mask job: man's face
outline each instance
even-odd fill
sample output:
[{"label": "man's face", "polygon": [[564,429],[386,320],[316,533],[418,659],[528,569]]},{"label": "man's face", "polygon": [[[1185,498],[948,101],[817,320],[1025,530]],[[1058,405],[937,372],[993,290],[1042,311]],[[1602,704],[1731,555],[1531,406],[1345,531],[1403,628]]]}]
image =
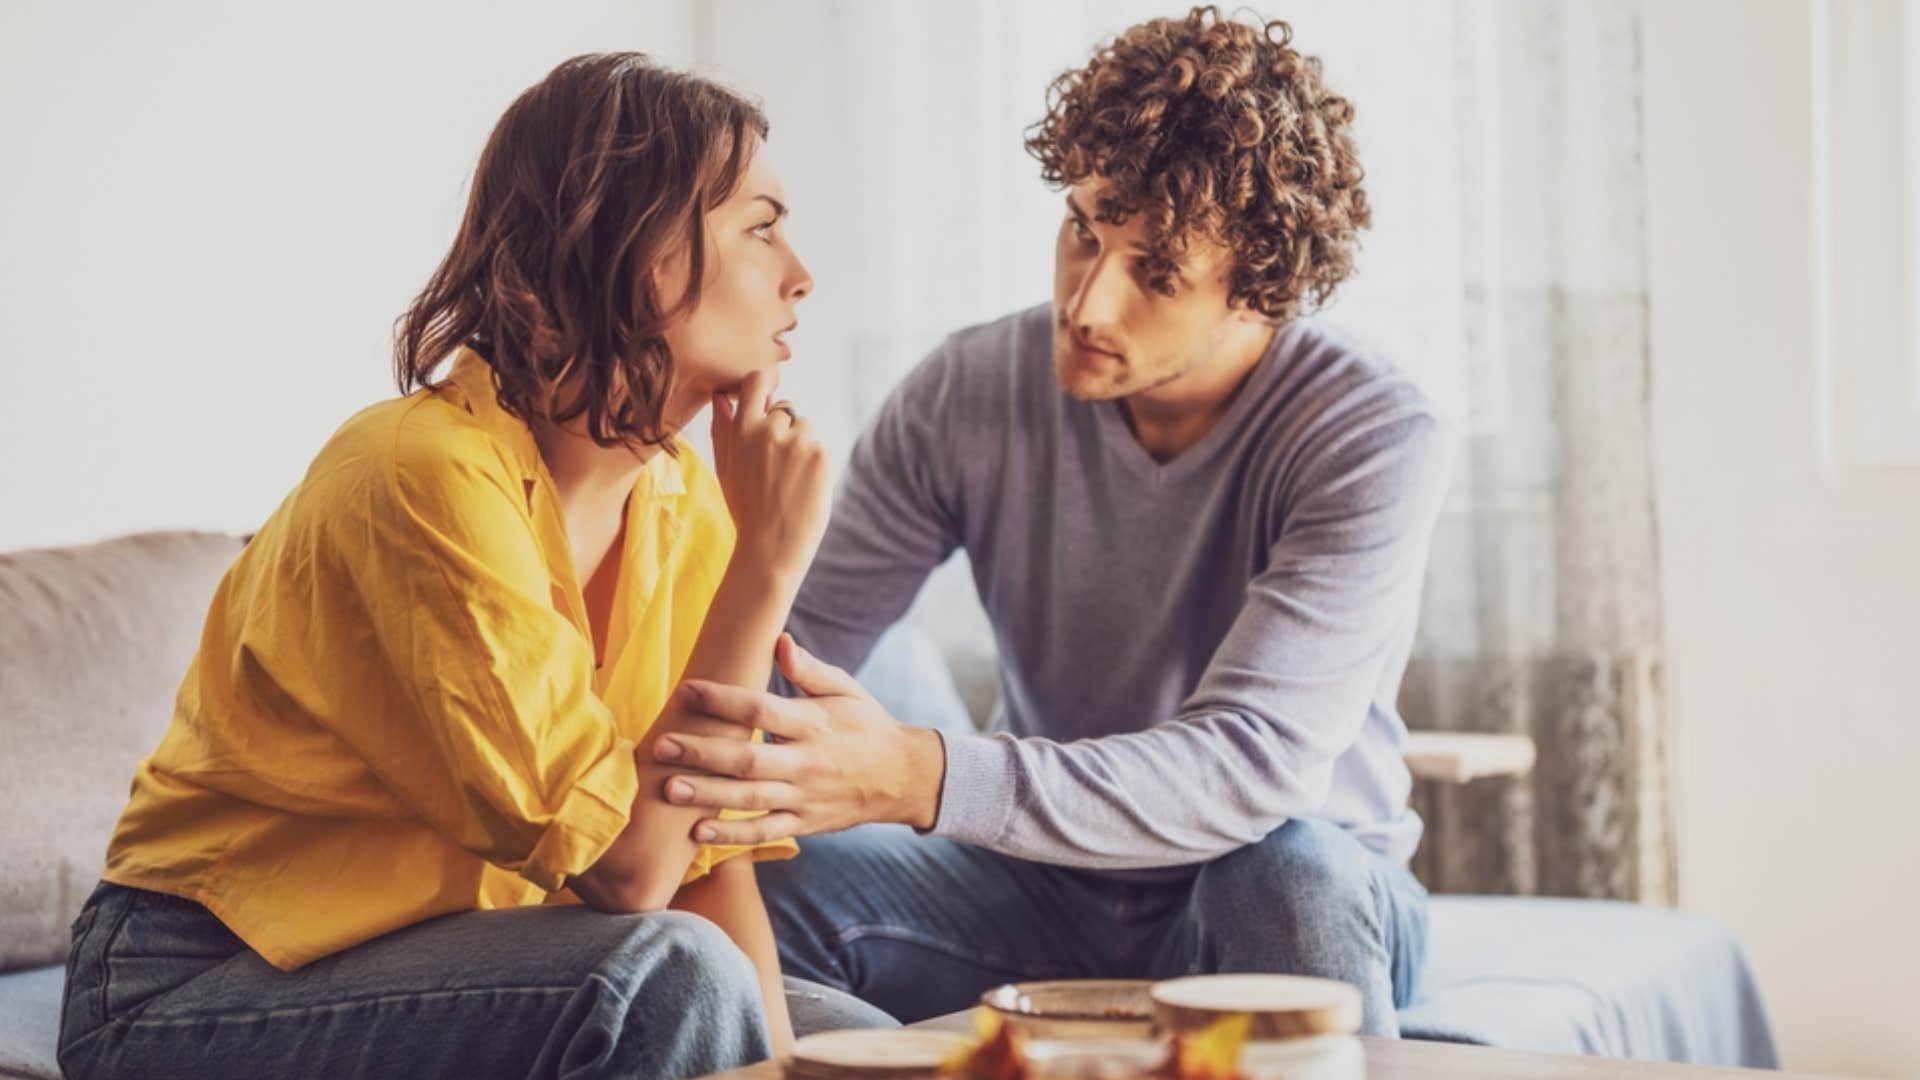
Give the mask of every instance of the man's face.
[{"label": "man's face", "polygon": [[1149,286],[1139,264],[1146,252],[1147,229],[1143,213],[1132,214],[1123,226],[1093,220],[1107,183],[1095,175],[1070,188],[1056,246],[1054,360],[1057,380],[1065,393],[1085,401],[1115,400],[1151,390],[1175,381],[1211,357],[1246,314],[1228,304],[1231,253],[1222,246],[1193,241],[1180,264],[1172,297]]}]

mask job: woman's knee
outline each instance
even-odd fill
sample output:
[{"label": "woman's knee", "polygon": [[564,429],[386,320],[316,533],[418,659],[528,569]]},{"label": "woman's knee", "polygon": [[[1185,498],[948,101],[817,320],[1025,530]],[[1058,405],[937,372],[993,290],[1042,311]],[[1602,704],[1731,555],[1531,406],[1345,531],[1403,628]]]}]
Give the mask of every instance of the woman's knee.
[{"label": "woman's knee", "polygon": [[689,1001],[707,1001],[720,1008],[732,1006],[762,1007],[757,970],[739,946],[713,922],[699,915],[677,910],[620,917],[632,921],[632,927],[608,960],[618,980],[628,983],[636,994]]},{"label": "woman's knee", "polygon": [[714,923],[691,913],[670,911],[618,917],[619,930],[553,1032],[555,1038],[543,1051],[534,1073],[579,1076],[690,1076],[722,1071],[765,1058],[770,1053],[764,1004],[755,968],[745,954]]}]

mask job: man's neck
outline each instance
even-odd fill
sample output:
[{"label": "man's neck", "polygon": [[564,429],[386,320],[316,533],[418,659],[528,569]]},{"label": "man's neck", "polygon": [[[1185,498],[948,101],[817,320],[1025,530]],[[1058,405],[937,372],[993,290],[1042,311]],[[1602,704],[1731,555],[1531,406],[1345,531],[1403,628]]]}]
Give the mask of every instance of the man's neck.
[{"label": "man's neck", "polygon": [[1270,327],[1252,327],[1222,343],[1209,358],[1167,383],[1119,400],[1120,410],[1137,442],[1158,463],[1170,461],[1202,439],[1223,416],[1269,348],[1277,329]]}]

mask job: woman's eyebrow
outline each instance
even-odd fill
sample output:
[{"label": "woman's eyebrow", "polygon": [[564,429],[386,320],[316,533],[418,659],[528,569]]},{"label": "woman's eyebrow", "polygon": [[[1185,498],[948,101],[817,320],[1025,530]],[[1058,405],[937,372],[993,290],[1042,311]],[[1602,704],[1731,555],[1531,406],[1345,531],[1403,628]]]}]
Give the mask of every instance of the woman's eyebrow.
[{"label": "woman's eyebrow", "polygon": [[769,204],[774,210],[778,218],[783,218],[788,215],[789,209],[784,203],[770,195],[764,194],[759,194],[754,197],[754,201],[763,201]]}]

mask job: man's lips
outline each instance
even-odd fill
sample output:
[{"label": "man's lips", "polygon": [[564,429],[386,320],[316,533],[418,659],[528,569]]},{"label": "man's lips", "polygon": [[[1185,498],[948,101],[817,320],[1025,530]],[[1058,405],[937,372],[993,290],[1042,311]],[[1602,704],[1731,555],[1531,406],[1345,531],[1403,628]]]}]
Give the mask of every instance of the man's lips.
[{"label": "man's lips", "polygon": [[1104,349],[1087,343],[1076,337],[1070,339],[1075,349],[1087,355],[1117,359],[1121,359],[1121,354],[1112,350]]}]

